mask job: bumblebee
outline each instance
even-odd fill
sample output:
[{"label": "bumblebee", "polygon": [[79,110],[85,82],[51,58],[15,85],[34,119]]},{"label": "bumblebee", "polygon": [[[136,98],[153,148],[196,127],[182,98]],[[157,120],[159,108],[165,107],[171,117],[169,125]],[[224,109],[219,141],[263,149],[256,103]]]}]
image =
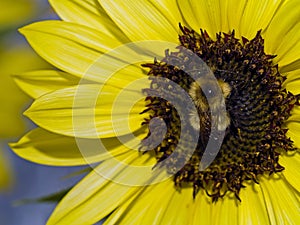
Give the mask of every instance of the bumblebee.
[{"label": "bumblebee", "polygon": [[[197,110],[198,110],[197,114],[194,112],[189,114],[189,121],[192,127],[197,130],[200,130],[201,133],[209,133],[211,128],[216,129],[219,131],[225,131],[230,124],[230,118],[228,113],[224,107],[225,105],[225,99],[230,95],[231,91],[230,85],[221,79],[216,80],[208,79],[205,76],[190,84],[189,94],[193,100]],[[210,123],[214,122],[214,124]]]}]

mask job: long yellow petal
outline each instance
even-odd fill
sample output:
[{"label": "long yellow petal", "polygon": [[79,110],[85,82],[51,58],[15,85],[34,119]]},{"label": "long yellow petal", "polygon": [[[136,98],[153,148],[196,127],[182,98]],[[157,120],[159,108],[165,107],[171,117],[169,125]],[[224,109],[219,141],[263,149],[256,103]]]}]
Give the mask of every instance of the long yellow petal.
[{"label": "long yellow petal", "polygon": [[[241,33],[241,35],[246,37],[249,39],[253,38],[256,34],[258,30],[265,30],[284,1],[282,0],[266,0],[262,1],[258,0],[253,0],[255,1],[246,1],[246,2],[242,17],[241,16],[241,21],[239,29]],[[268,39],[266,38],[266,40],[270,40]],[[270,52],[273,53],[275,52]]]},{"label": "long yellow petal", "polygon": [[120,42],[112,40],[110,37],[99,31],[81,25],[60,21],[46,21],[32,24],[21,29],[20,32],[25,35],[25,36],[31,45],[37,52],[41,56],[56,67],[69,73],[82,77],[90,66],[104,53],[121,44]]},{"label": "long yellow petal", "polygon": [[206,30],[209,34],[211,37],[215,37],[215,34],[223,30],[222,29],[221,25],[220,8],[219,1],[205,1],[190,0],[186,1],[178,1],[178,5],[187,24],[197,32],[200,32],[200,28]]},{"label": "long yellow petal", "polygon": [[[90,138],[103,138],[119,136],[132,133],[140,128],[145,116],[139,113],[144,110],[144,97],[141,93],[124,90],[120,94],[118,89],[112,87],[104,92],[100,94],[101,86],[94,84],[82,85],[79,87],[64,88],[42,96],[36,100],[24,114],[41,127],[52,132],[70,136]],[[135,100],[141,100],[136,103]]]},{"label": "long yellow petal", "polygon": [[[73,166],[91,164],[115,157],[118,157],[124,154],[131,153],[131,155],[135,151],[137,157],[141,154],[132,149],[138,149],[140,142],[139,140],[143,139],[145,135],[143,131],[135,134],[138,139],[133,140],[131,136],[125,137],[127,136],[122,137],[121,141],[117,138],[105,138],[100,140],[92,139],[77,139],[52,133],[40,128],[36,128],[25,135],[16,143],[10,144],[10,146],[15,153],[21,157],[33,162],[53,166]],[[145,165],[145,162],[142,157],[141,160],[136,160],[137,165]],[[154,164],[153,159],[150,163]]]},{"label": "long yellow petal", "polygon": [[[143,190],[128,203],[128,202],[121,206],[105,221],[104,225],[122,224],[126,225],[141,224],[149,225],[156,224],[162,224],[161,222],[162,218],[166,216],[165,212],[167,208],[171,206],[169,201],[175,192],[174,185],[173,181],[170,179],[161,183],[149,186],[143,188]],[[171,216],[167,218],[174,217]]]},{"label": "long yellow petal", "polygon": [[157,1],[149,1],[169,22],[172,26],[173,25],[175,30],[178,30],[178,28],[180,21],[181,23],[183,22],[183,18],[177,4],[176,0],[161,0]]},{"label": "long yellow petal", "polygon": [[[278,55],[274,60],[277,63],[282,67],[287,65],[299,59],[300,57],[299,51],[300,49],[299,39],[300,15],[299,11],[300,9],[299,0],[290,0],[285,3],[278,11],[275,15],[265,33],[265,40],[266,52]],[[289,71],[286,68],[285,71]]]},{"label": "long yellow petal", "polygon": [[113,157],[123,154],[131,150],[126,147],[116,138],[101,139],[102,145],[100,146],[98,140],[89,140],[75,139],[73,138],[55,134],[39,128],[35,128],[23,137],[16,143],[10,145],[13,151],[18,155],[23,158],[36,163],[55,166],[73,166],[91,164]]},{"label": "long yellow petal", "polygon": [[117,221],[121,220],[121,218],[125,215],[124,213],[128,208],[134,201],[136,197],[137,196],[141,193],[139,192],[135,193],[137,194],[132,195],[132,197],[130,198],[116,209],[109,217],[107,217],[103,223],[103,225],[113,225],[117,224]]},{"label": "long yellow petal", "polygon": [[14,75],[14,79],[20,88],[31,97],[35,99],[47,93],[60,89],[76,85],[79,83],[80,79],[77,77],[67,73],[54,70],[40,70],[36,71],[26,72],[18,75]]},{"label": "long yellow petal", "polygon": [[[244,4],[243,1],[220,1],[216,0],[210,1],[206,1],[189,0],[185,1],[178,1],[178,4],[187,24],[197,32],[200,32],[200,28],[206,30],[213,39],[216,33],[222,32],[228,32],[229,30],[229,22],[232,22],[234,20],[228,18],[235,18],[234,21],[239,21],[241,16],[240,10],[243,9],[242,5]],[[229,12],[226,11],[228,8]]]},{"label": "long yellow petal", "polygon": [[123,42],[128,42],[128,38],[124,34],[110,18],[106,13],[97,0],[63,0],[65,1],[57,0],[49,0],[52,6],[56,12],[64,21],[71,22],[84,25],[97,30],[101,31],[112,39],[115,40],[119,40]]},{"label": "long yellow petal", "polygon": [[165,215],[173,215],[171,216],[166,216],[162,217],[160,223],[162,224],[171,225],[175,224],[177,225],[186,224],[190,224],[191,217],[190,215],[190,211],[192,210],[194,202],[193,201],[192,188],[182,188],[179,192],[174,190],[172,191],[174,192],[171,199],[170,200],[168,205],[166,208]]},{"label": "long yellow petal", "polygon": [[[281,44],[279,44],[277,50],[276,48],[276,53],[278,56],[274,59],[279,65],[285,68],[281,69],[285,71],[290,71],[294,70],[292,66],[291,69],[289,64],[291,64],[300,59],[300,53],[299,55],[300,47],[300,21],[299,23],[293,26],[288,32],[288,33],[284,34],[284,38],[281,40]],[[293,18],[299,20],[300,20],[300,16],[297,18]],[[300,7],[299,6],[298,12],[300,11]]]},{"label": "long yellow petal", "polygon": [[300,218],[299,214],[300,210],[300,203],[298,198],[296,197],[295,192],[286,182],[283,178],[275,175],[271,176],[271,177],[260,183],[261,188],[263,192],[264,197],[266,206],[271,224],[300,224]]},{"label": "long yellow petal", "polygon": [[[118,207],[123,204],[140,190],[142,188],[118,184],[112,181],[107,180],[100,175],[104,173],[113,179],[118,176],[124,176],[122,171],[126,171],[126,165],[120,164],[117,167],[112,160],[107,160],[101,164],[86,177],[77,184],[58,205],[48,221],[48,225],[69,224],[79,225],[86,224],[93,224],[100,220]],[[125,158],[131,158],[131,160],[137,159],[135,154],[131,156],[125,156]]]},{"label": "long yellow petal", "polygon": [[195,206],[194,206],[192,211],[191,212],[191,224],[196,225],[200,223],[201,220],[201,225],[207,225],[216,224],[215,221],[216,218],[214,213],[216,210],[215,211],[216,204],[212,204],[211,200],[206,194],[203,190],[200,190],[197,195],[195,199]]},{"label": "long yellow petal", "polygon": [[[215,224],[225,225],[227,224],[238,225],[240,224],[238,220],[239,214],[238,215],[237,201],[232,195],[230,199],[228,196],[225,196],[224,199],[220,199],[214,206],[213,204],[211,208],[212,212],[213,220]],[[244,204],[247,204],[245,201]]]},{"label": "long yellow petal", "polygon": [[[66,166],[83,165],[87,164],[76,144],[76,139],[72,138],[54,134],[46,131],[40,128],[36,128],[30,132],[20,139],[18,143],[10,144],[10,146],[15,153],[21,157],[34,162],[43,164],[47,165]],[[97,158],[97,154],[91,150],[91,156]],[[94,161],[97,162],[97,159]]]},{"label": "long yellow petal", "polygon": [[[236,224],[262,224],[266,225],[270,224],[270,221],[268,216],[268,212],[266,209],[263,192],[261,190],[260,185],[251,183],[253,184],[248,183],[246,188],[241,190],[240,195],[242,202],[238,203],[238,223]],[[265,180],[261,182],[265,182],[268,183]],[[229,211],[228,215],[231,216]]]},{"label": "long yellow petal", "polygon": [[299,153],[295,153],[295,154],[291,156],[283,155],[280,158],[280,164],[285,167],[285,170],[282,172],[285,177],[290,184],[297,190],[298,190],[300,194],[300,179],[299,181],[300,173],[299,167],[300,163],[300,155]]},{"label": "long yellow petal", "polygon": [[107,13],[124,33],[128,36],[131,41],[154,40],[160,40],[178,43],[178,28],[175,28],[180,21],[169,21],[164,15],[161,11],[162,10],[166,13],[167,9],[159,9],[149,1],[143,0],[138,1],[128,0],[116,1],[102,0],[98,0]]}]

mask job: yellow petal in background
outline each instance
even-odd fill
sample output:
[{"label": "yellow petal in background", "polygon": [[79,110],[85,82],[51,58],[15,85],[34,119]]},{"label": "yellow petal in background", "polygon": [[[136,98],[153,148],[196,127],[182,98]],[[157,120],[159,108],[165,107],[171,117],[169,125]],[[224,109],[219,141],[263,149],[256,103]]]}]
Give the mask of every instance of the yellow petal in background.
[{"label": "yellow petal in background", "polygon": [[34,68],[43,67],[47,68],[49,65],[39,58],[34,53],[29,47],[21,46],[17,46],[10,50],[0,53],[0,74],[1,72],[0,81],[1,84],[0,95],[1,108],[0,113],[0,138],[8,138],[15,137],[22,134],[25,129],[25,123],[24,118],[21,114],[25,107],[29,102],[29,98],[20,90],[14,82],[11,76],[12,74],[17,73],[23,72]]},{"label": "yellow petal in background", "polygon": [[25,124],[25,119],[21,114],[24,109],[29,102],[29,98],[21,92],[14,82],[11,76],[14,73],[18,73],[33,69],[37,69],[41,67],[49,68],[49,65],[42,60],[26,45],[25,45],[18,39],[16,30],[18,26],[27,22],[31,18],[35,17],[39,11],[38,8],[39,2],[28,0],[18,0],[14,1],[4,0],[0,0],[0,7],[1,11],[0,16],[0,86],[0,101],[1,105],[0,116],[0,183],[0,190],[3,186],[11,187],[9,183],[13,180],[12,166],[9,165],[9,158],[6,154],[5,150],[7,150],[7,140],[14,138],[24,133],[28,125],[29,124]]},{"label": "yellow petal in background", "polygon": [[23,0],[16,0],[12,1],[6,0],[1,0],[0,3],[0,7],[1,11],[0,16],[0,30],[9,29],[10,29],[22,23],[29,18],[33,16],[37,9],[33,1]]}]

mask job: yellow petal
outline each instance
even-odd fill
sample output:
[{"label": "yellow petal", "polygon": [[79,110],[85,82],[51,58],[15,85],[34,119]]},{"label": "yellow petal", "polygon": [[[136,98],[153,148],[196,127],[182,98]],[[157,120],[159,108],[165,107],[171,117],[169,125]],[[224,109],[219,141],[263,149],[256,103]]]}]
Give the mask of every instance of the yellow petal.
[{"label": "yellow petal", "polygon": [[[158,184],[160,186],[160,190],[155,190],[157,191],[152,193],[152,199],[154,193],[156,200],[150,205],[149,209],[143,216],[143,223],[148,224],[160,224],[164,217],[166,217],[166,211],[169,206],[170,206],[172,197],[175,193],[176,191],[174,187],[174,183],[172,179],[170,179],[166,181],[166,182]],[[163,202],[159,199],[159,195],[164,197],[163,198]]]},{"label": "yellow petal", "polygon": [[299,69],[297,70],[293,70],[289,72],[283,73],[281,73],[287,77],[285,78],[287,78],[283,84],[283,87],[287,89],[289,91],[296,95],[299,94],[300,94],[299,90],[300,91],[299,87],[300,83],[300,71]]},{"label": "yellow petal", "polygon": [[299,67],[297,70],[294,70],[287,72],[282,71],[282,69],[283,68],[279,67],[279,71],[282,75],[286,76],[287,79],[285,80],[284,85],[288,84],[290,82],[296,81],[300,79],[300,71]]},{"label": "yellow petal", "polygon": [[161,0],[159,1],[151,1],[151,4],[160,12],[161,12],[164,17],[169,21],[171,25],[173,25],[175,30],[178,30],[179,25],[180,21],[181,23],[183,22],[183,18],[177,4],[177,1],[175,0]]},{"label": "yellow petal", "polygon": [[81,77],[91,65],[104,53],[121,44],[120,42],[112,40],[110,37],[99,31],[81,25],[58,21],[46,21],[32,24],[21,29],[20,32],[25,35],[25,36],[31,45],[37,52],[41,56],[56,67],[67,72]]},{"label": "yellow petal", "polygon": [[294,145],[298,148],[300,148],[300,128],[299,117],[298,115],[291,116],[289,119],[289,122],[287,124],[288,129],[287,136],[291,138],[291,139],[294,143]]},{"label": "yellow petal", "polygon": [[39,70],[37,71],[26,72],[19,75],[14,75],[14,79],[20,88],[30,96],[35,99],[47,93],[60,89],[71,86],[77,85],[80,80],[79,78],[69,74],[62,72],[54,70]]},{"label": "yellow petal", "polygon": [[161,10],[166,13],[167,9],[159,9],[149,1],[144,0],[138,1],[134,1],[126,0],[120,1],[98,0],[107,13],[113,20],[117,25],[126,35],[131,41],[152,40],[161,40],[173,42],[178,43],[178,28],[176,27],[180,21],[170,21],[164,15]]},{"label": "yellow petal", "polygon": [[11,76],[14,73],[20,73],[29,70],[33,69],[37,69],[41,67],[48,68],[49,66],[43,61],[28,47],[24,46],[17,45],[15,46],[10,46],[10,49],[4,52],[0,52],[0,84],[1,82],[0,96],[1,107],[0,114],[0,138],[10,138],[18,136],[23,134],[26,128],[24,117],[21,115],[24,108],[29,102],[30,100],[17,86],[13,80]]},{"label": "yellow petal", "polygon": [[140,192],[135,193],[137,194],[132,195],[132,197],[130,198],[116,209],[111,215],[104,220],[103,225],[115,225],[120,218],[121,221],[121,216],[122,218],[125,214],[124,213],[132,203],[138,195]]},{"label": "yellow petal", "polygon": [[40,128],[36,128],[28,133],[17,142],[19,143],[11,144],[9,145],[15,153],[21,157],[27,160],[38,163],[47,165],[64,166],[68,166],[85,165],[89,163],[93,163],[98,162],[106,158],[102,152],[102,154],[95,149],[86,149],[83,156],[83,154],[78,147],[75,139],[73,138],[55,134],[44,130]]},{"label": "yellow petal", "polygon": [[273,176],[260,183],[263,193],[267,210],[268,211],[269,219],[271,224],[300,224],[300,218],[299,214],[300,210],[300,203],[298,198],[296,197],[294,189],[293,189],[287,184],[283,178],[273,174]]},{"label": "yellow petal", "polygon": [[[197,195],[195,201],[195,206],[193,207],[193,211],[191,211],[191,224],[195,225],[199,224],[199,221],[201,221],[201,225],[207,225],[216,224],[215,221],[216,217],[214,216],[214,212],[216,205],[217,204],[212,204],[211,200],[206,194],[203,190],[200,190]],[[219,204],[221,203],[216,203]]]},{"label": "yellow petal", "polygon": [[186,1],[178,1],[178,4],[187,24],[197,32],[201,29],[206,30],[213,39],[217,33],[222,32],[227,32],[230,30],[234,29],[239,32],[238,26],[241,19],[242,15],[245,5],[245,1],[230,0],[228,1],[219,1],[215,0],[209,1],[205,1],[190,0]]},{"label": "yellow petal", "polygon": [[[75,139],[73,138],[55,134],[39,128],[35,128],[23,137],[16,143],[9,145],[16,154],[25,159],[37,163],[55,166],[73,166],[91,164],[98,162],[133,151],[125,146],[128,146],[137,149],[139,143],[134,143],[129,138],[131,137],[123,137],[123,141],[122,144],[118,138],[111,138],[101,139],[101,144],[99,144],[99,140],[91,139]],[[136,136],[141,139],[144,137],[144,133],[140,133]]]},{"label": "yellow petal", "polygon": [[[262,224],[266,225],[270,224],[269,218],[264,199],[264,196],[259,185],[252,182],[252,184],[248,183],[246,188],[241,190],[240,195],[241,200],[242,200],[238,205],[238,223],[236,224]],[[230,215],[229,211],[227,215]],[[268,181],[263,180],[267,183]]]},{"label": "yellow petal", "polygon": [[240,30],[240,26],[245,8],[246,6],[247,0],[227,0],[229,1],[224,1],[222,2],[227,2],[226,6],[221,6],[221,9],[226,10],[225,13],[222,14],[222,18],[228,18],[223,20],[227,20],[229,29],[228,30],[225,28],[221,30],[226,32],[230,31],[235,30],[236,35],[239,37],[242,35]]},{"label": "yellow petal", "polygon": [[296,153],[290,156],[284,155],[283,154],[280,158],[280,164],[285,167],[285,170],[283,170],[283,174],[287,180],[294,188],[300,192],[300,179],[299,181],[300,173],[299,167],[300,163],[300,154],[298,153]]},{"label": "yellow petal", "polygon": [[214,224],[226,225],[227,224],[238,225],[240,224],[238,220],[239,217],[237,205],[237,200],[233,198],[233,195],[230,199],[227,195],[224,199],[220,199],[216,204],[211,206],[212,213],[211,213],[213,218]]},{"label": "yellow petal", "polygon": [[[284,1],[282,0],[266,0],[262,1],[258,0],[253,0],[255,1],[246,1],[245,7],[241,18],[240,29],[241,35],[244,36],[249,39],[253,38],[256,35],[257,31],[262,29],[265,30]],[[270,40],[268,39],[266,38],[266,40]],[[271,38],[274,39],[274,37]]]},{"label": "yellow petal", "polygon": [[186,224],[190,224],[190,218],[191,220],[190,212],[193,208],[193,203],[194,205],[193,199],[192,188],[183,188],[179,191],[181,192],[176,191],[173,186],[173,194],[171,198],[165,211],[165,215],[174,215],[172,216],[166,216],[162,217],[160,223],[163,224],[167,224],[171,225],[175,224],[177,225]]},{"label": "yellow petal", "polygon": [[[119,136],[132,133],[140,128],[145,116],[139,113],[144,110],[144,97],[141,93],[128,90],[121,90],[111,87],[108,88],[100,94],[102,86],[94,84],[90,84],[58,90],[38,98],[24,114],[41,127],[47,130],[69,136],[83,137],[88,138],[103,138]],[[135,100],[141,100],[136,103]]]},{"label": "yellow petal", "polygon": [[87,224],[94,224],[116,209],[118,206],[123,204],[137,192],[141,188],[123,185],[115,183],[104,178],[97,172],[100,171],[105,174],[109,174],[112,178],[116,176],[122,176],[122,171],[125,167],[121,163],[117,166],[114,165],[113,161],[108,160],[101,164],[87,176],[76,185],[63,199],[58,205],[51,216],[47,224],[47,225],[72,224],[76,225]]},{"label": "yellow petal", "polygon": [[206,30],[212,38],[213,37],[214,37],[216,33],[222,31],[220,22],[222,21],[219,9],[220,9],[219,2],[220,1],[202,1],[192,0],[188,0],[186,1],[178,1],[178,4],[180,9],[187,24],[193,29],[197,32],[199,32],[200,28]]},{"label": "yellow petal", "polygon": [[291,116],[289,117],[287,122],[296,122],[293,124],[297,126],[292,127],[294,126],[290,126],[288,123],[288,128],[291,129],[297,129],[294,131],[299,131],[297,124],[297,122],[300,122],[300,106],[296,105],[295,105],[291,112]]},{"label": "yellow petal", "polygon": [[[296,60],[286,65],[281,67],[281,71],[284,72],[292,72],[299,69],[300,67],[300,59],[298,58],[296,59],[294,59]],[[285,59],[285,57],[282,58]]]},{"label": "yellow petal", "polygon": [[50,0],[51,5],[59,16],[65,21],[79,24],[84,25],[97,30],[101,31],[112,39],[116,40],[120,40],[124,42],[128,42],[128,39],[106,13],[99,3],[95,0],[63,0],[65,1],[57,0]]},{"label": "yellow petal", "polygon": [[[167,217],[165,213],[167,208],[170,207],[170,199],[174,194],[176,190],[174,188],[174,182],[170,179],[161,183],[145,187],[140,193],[128,202],[121,206],[105,221],[104,225],[122,224],[126,225],[137,224],[143,224],[147,225],[158,224],[162,224],[161,221],[163,217]],[[174,217],[172,216],[167,218]]]},{"label": "yellow petal", "polygon": [[130,43],[118,47],[102,55],[91,65],[83,76],[86,80],[90,80],[98,83],[107,84],[107,82],[111,85],[118,87],[123,87],[136,80],[144,78],[147,80],[146,74],[148,73],[149,69],[145,69],[140,65],[147,63],[153,63],[154,59],[161,60],[165,57],[165,50],[168,49],[171,51],[175,51],[178,45],[174,43],[161,41],[140,41],[142,42]]},{"label": "yellow petal", "polygon": [[[300,52],[300,23],[299,23],[293,26],[288,33],[284,34],[284,37],[276,50],[277,57],[274,59],[276,64],[277,63],[281,66],[283,71],[288,71],[295,70],[288,64],[293,64],[293,62],[295,62],[299,61],[300,57],[299,50]],[[300,16],[296,19],[300,21]],[[300,11],[300,7],[299,6],[298,11],[299,12]]]},{"label": "yellow petal", "polygon": [[295,61],[300,58],[299,52],[300,48],[299,39],[300,35],[299,30],[300,25],[299,22],[300,16],[299,12],[300,8],[299,1],[297,0],[288,1],[280,7],[278,11],[275,15],[265,33],[265,37],[266,43],[265,42],[266,52],[278,55],[274,60],[277,63],[282,67],[287,65]]}]

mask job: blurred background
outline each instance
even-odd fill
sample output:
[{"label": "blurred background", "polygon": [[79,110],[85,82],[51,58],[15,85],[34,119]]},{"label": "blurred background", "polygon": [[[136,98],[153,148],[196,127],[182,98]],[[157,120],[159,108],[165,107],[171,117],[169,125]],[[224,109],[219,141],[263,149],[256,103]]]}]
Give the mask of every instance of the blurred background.
[{"label": "blurred background", "polygon": [[28,162],[16,156],[8,147],[8,143],[16,141],[34,126],[28,119],[21,115],[23,111],[31,104],[31,99],[20,91],[12,79],[11,75],[32,70],[52,68],[51,66],[37,56],[29,46],[24,38],[18,33],[17,29],[25,25],[36,21],[48,19],[57,19],[46,0],[0,0],[0,6],[1,10],[0,19],[0,123],[0,225],[44,225],[55,206],[55,203],[28,203],[20,204],[20,200],[29,199],[37,199],[62,190],[75,184],[81,177],[64,178],[70,173],[78,170],[80,168],[63,168],[43,166]]}]

